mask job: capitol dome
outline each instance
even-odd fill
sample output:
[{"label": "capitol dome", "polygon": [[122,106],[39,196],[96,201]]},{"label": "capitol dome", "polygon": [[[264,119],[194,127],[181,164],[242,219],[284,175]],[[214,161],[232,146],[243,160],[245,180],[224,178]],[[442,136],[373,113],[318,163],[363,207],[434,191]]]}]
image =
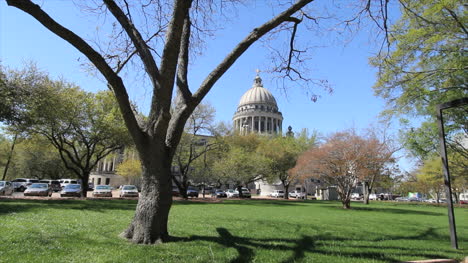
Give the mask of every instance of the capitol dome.
[{"label": "capitol dome", "polygon": [[258,74],[256,75],[252,88],[246,91],[240,100],[236,111],[233,118],[234,127],[237,132],[244,134],[252,132],[261,133],[267,133],[272,134],[281,133],[282,129],[281,127],[283,118],[281,112],[279,112],[276,100],[269,90],[263,87],[262,80]]},{"label": "capitol dome", "polygon": [[254,104],[266,104],[271,106],[277,108],[277,103],[274,97],[271,93],[270,91],[263,87],[261,78],[257,75],[255,79],[253,87],[246,92],[244,94],[241,98],[238,107],[241,107],[245,105]]}]

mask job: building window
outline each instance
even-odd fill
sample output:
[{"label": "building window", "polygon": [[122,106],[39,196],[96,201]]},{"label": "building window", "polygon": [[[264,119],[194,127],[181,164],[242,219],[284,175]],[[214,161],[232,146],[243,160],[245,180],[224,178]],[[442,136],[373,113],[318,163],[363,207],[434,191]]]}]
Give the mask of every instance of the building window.
[{"label": "building window", "polygon": [[101,183],[101,178],[98,178],[97,180],[97,184],[100,185]]},{"label": "building window", "polygon": [[104,184],[109,185],[110,183],[110,178],[106,178],[106,183]]}]

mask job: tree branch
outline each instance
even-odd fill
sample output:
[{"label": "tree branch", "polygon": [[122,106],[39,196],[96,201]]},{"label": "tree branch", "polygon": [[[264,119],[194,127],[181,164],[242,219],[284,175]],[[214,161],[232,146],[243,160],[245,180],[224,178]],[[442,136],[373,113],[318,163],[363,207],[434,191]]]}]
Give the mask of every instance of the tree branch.
[{"label": "tree branch", "polygon": [[225,58],[205,79],[198,90],[193,96],[197,104],[203,99],[217,81],[234,63],[251,45],[267,33],[289,19],[296,12],[308,4],[315,0],[299,0],[289,8],[274,18],[257,28],[256,28],[229,53]]},{"label": "tree branch", "polygon": [[39,6],[28,0],[7,0],[7,4],[15,7],[29,14],[52,32],[69,43],[77,49],[91,61],[106,79],[114,92],[127,127],[130,133],[136,142],[141,145],[145,144],[145,137],[137,122],[132,110],[127,92],[122,80],[112,69],[101,55],[93,49],[90,45],[77,35],[68,29],[59,24],[54,20],[45,12]]}]

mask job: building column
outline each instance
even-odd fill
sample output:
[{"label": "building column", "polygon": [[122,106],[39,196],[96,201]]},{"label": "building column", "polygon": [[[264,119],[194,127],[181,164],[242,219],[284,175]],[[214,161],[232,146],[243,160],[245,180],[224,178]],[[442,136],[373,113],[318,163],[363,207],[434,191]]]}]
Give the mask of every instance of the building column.
[{"label": "building column", "polygon": [[255,131],[254,121],[255,117],[253,115],[251,118],[251,132],[254,133]]},{"label": "building column", "polygon": [[261,133],[261,118],[262,117],[258,116],[258,123],[257,121],[258,125],[258,129],[257,132],[260,133]]}]

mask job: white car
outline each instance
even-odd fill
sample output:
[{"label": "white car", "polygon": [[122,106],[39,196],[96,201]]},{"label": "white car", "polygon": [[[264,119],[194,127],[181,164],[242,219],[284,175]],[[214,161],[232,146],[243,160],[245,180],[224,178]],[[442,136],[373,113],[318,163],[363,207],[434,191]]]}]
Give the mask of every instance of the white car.
[{"label": "white car", "polygon": [[[251,194],[249,189],[245,188],[241,188],[242,193],[242,197],[245,198],[251,198]],[[237,189],[234,191],[238,196],[239,198],[240,196],[240,195]]]},{"label": "white car", "polygon": [[276,198],[283,198],[285,193],[283,190],[274,190],[271,194],[270,192],[270,196]]},{"label": "white car", "polygon": [[112,197],[112,187],[111,187],[108,185],[96,185],[94,189],[92,195],[93,193],[93,197]]},{"label": "white car", "polygon": [[370,194],[369,196],[369,200],[377,200],[378,199],[376,194]]},{"label": "white car", "polygon": [[137,187],[133,185],[124,185],[121,187],[120,196],[121,197],[138,197],[139,195],[139,193]]},{"label": "white car", "polygon": [[355,200],[359,200],[362,199],[361,195],[358,193],[352,193],[351,195],[351,199]]},{"label": "white car", "polygon": [[234,189],[229,189],[225,191],[227,195],[228,198],[238,198],[239,196],[238,192],[233,190]]},{"label": "white car", "polygon": [[295,191],[289,192],[289,197],[293,198],[304,199],[305,195],[305,193],[297,190],[293,190]]}]

